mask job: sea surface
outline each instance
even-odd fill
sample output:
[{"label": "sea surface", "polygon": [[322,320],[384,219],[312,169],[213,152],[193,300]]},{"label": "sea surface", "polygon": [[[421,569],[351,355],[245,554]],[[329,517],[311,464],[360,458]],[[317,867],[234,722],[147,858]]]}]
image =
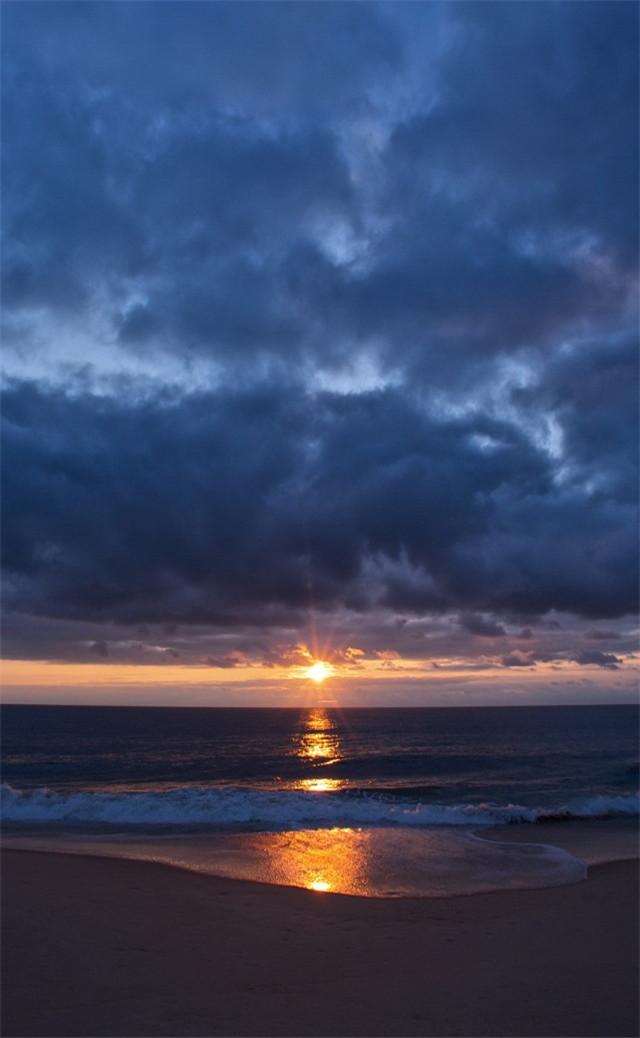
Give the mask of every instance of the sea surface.
[{"label": "sea surface", "polygon": [[[310,887],[315,890],[390,896],[451,893],[576,881],[585,875],[585,861],[549,840],[553,821],[607,820],[612,834],[614,821],[638,817],[638,707],[614,706],[423,709],[224,709],[7,706],[2,708],[2,812],[6,843],[44,847],[55,841],[69,850],[151,859],[223,875]],[[489,826],[528,825],[532,842],[503,842],[481,838]]]}]

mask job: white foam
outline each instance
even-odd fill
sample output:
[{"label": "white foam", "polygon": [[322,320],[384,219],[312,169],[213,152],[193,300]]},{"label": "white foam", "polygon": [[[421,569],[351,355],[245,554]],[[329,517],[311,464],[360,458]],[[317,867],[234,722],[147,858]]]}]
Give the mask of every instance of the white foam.
[{"label": "white foam", "polygon": [[591,818],[639,814],[640,810],[639,794],[609,796],[597,795],[558,805],[531,807],[515,804],[449,804],[397,801],[374,795],[315,793],[286,790],[266,791],[231,788],[189,787],[158,791],[132,792],[58,792],[47,789],[17,790],[6,784],[1,787],[1,809],[4,822],[13,825],[73,825],[134,826],[175,825],[224,827],[242,825],[281,828],[359,824],[373,826],[392,824],[407,826],[493,825],[514,822],[530,823],[551,818]]}]

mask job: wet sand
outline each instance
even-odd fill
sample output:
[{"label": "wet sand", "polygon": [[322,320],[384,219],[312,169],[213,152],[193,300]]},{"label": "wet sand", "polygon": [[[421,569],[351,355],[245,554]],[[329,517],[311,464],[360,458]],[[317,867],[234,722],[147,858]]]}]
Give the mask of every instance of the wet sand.
[{"label": "wet sand", "polygon": [[638,816],[628,818],[590,819],[575,821],[553,821],[536,825],[510,825],[475,831],[483,838],[502,843],[521,843],[537,842],[558,847],[577,857],[589,866],[612,861],[634,860],[640,857],[640,833]]},{"label": "wet sand", "polygon": [[145,862],[16,851],[3,852],[3,1035],[79,1036],[186,1035],[307,1036],[391,1035],[454,1036],[634,1036],[638,1034],[638,862],[617,862],[593,867],[586,882],[540,890],[499,892],[444,899],[364,899],[215,878]]}]

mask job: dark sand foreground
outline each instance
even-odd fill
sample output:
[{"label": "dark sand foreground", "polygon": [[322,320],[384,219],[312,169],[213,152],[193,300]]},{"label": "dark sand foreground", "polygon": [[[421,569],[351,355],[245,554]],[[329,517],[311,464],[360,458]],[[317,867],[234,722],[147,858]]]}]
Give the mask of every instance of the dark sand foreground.
[{"label": "dark sand foreground", "polygon": [[484,1036],[637,1036],[638,882],[637,861],[595,866],[586,882],[560,888],[475,895],[450,899],[368,900],[218,879],[142,862],[11,851],[3,855],[3,1035],[82,1036],[188,1035],[339,1036],[361,1035]]}]

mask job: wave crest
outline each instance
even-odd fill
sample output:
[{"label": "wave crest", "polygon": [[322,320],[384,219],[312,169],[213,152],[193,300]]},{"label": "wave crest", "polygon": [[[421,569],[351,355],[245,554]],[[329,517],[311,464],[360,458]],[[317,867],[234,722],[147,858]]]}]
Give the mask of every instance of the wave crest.
[{"label": "wave crest", "polygon": [[6,784],[1,789],[1,809],[4,822],[11,825],[47,824],[121,826],[195,826],[228,827],[242,825],[282,828],[360,824],[417,826],[490,825],[509,823],[528,823],[561,818],[597,818],[640,814],[640,798],[637,794],[612,796],[596,795],[558,805],[531,807],[516,804],[470,803],[444,804],[392,800],[375,794],[317,793],[294,791],[262,791],[233,788],[194,787],[142,792],[58,792],[47,789],[17,790]]}]

